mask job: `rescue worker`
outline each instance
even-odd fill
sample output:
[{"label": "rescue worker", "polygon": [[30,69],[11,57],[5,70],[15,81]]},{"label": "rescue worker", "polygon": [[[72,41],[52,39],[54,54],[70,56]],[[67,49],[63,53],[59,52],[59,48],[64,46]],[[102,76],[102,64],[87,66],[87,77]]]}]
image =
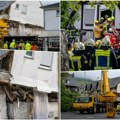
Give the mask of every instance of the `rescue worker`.
[{"label": "rescue worker", "polygon": [[8,43],[7,40],[4,44],[4,49],[8,49]]},{"label": "rescue worker", "polygon": [[25,44],[21,38],[19,45],[18,43],[18,49],[21,50],[25,50]]},{"label": "rescue worker", "polygon": [[87,70],[87,61],[86,57],[84,53],[85,51],[85,47],[83,43],[79,42],[80,43],[75,43],[74,48],[74,49],[70,54],[70,71],[76,71],[83,70]]},{"label": "rescue worker", "polygon": [[99,25],[98,20],[95,21],[94,30],[94,35],[95,41],[102,39],[101,38],[101,33],[103,29],[100,28],[100,23]]},{"label": "rescue worker", "polygon": [[34,43],[33,42],[31,50],[38,50],[39,47]]},{"label": "rescue worker", "polygon": [[86,47],[85,51],[85,55],[87,59],[88,63],[87,64],[87,70],[93,70],[94,69],[93,65],[94,51],[95,47],[94,49],[95,45],[95,44],[93,40],[92,39],[88,39],[84,44],[85,44],[85,49]]},{"label": "rescue worker", "polygon": [[120,102],[117,106],[117,113],[120,114]]},{"label": "rescue worker", "polygon": [[109,37],[106,36],[106,37],[102,39],[100,49],[96,49],[94,55],[94,70],[100,70],[113,69],[117,69],[118,67],[118,65],[115,53],[114,52],[110,45],[110,41]]},{"label": "rescue worker", "polygon": [[112,20],[113,19],[109,18],[106,20],[108,21],[107,28],[107,32],[110,33],[112,31],[108,31],[112,28],[111,25]]},{"label": "rescue worker", "polygon": [[16,45],[15,40],[14,38],[10,44],[10,49],[16,49]]},{"label": "rescue worker", "polygon": [[27,41],[25,46],[25,50],[31,50],[31,44]]}]

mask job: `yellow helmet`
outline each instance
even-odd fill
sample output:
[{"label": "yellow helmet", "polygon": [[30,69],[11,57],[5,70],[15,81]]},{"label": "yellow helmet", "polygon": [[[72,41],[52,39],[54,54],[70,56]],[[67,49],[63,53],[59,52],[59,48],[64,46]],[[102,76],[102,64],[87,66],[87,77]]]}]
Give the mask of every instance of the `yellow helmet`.
[{"label": "yellow helmet", "polygon": [[113,20],[110,18],[108,18],[107,21],[110,22]]},{"label": "yellow helmet", "polygon": [[115,19],[114,16],[111,17],[112,21],[116,20]]},{"label": "yellow helmet", "polygon": [[95,20],[95,23],[98,23],[98,20]]}]

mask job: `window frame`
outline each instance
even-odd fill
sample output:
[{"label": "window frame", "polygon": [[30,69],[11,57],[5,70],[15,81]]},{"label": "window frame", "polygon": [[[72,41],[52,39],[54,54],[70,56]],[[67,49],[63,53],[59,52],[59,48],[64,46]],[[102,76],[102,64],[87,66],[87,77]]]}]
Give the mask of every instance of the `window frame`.
[{"label": "window frame", "polygon": [[[34,59],[34,52],[32,51],[26,51],[25,56],[24,55],[25,58]],[[32,56],[26,54],[28,52],[32,52]]]},{"label": "window frame", "polygon": [[[52,71],[52,66],[53,62],[54,54],[55,53],[51,52],[52,56],[51,61],[51,65],[49,66],[41,64],[42,60],[41,60],[38,68],[41,69]],[[43,56],[45,54],[42,54],[42,58]]]},{"label": "window frame", "polygon": [[[21,14],[22,14],[26,15],[27,13],[27,7],[29,6],[23,5],[22,4]],[[26,13],[24,10],[23,12],[23,7],[26,7]]]},{"label": "window frame", "polygon": [[[15,9],[18,10],[20,9],[20,4],[16,3]],[[17,6],[18,4],[18,8]]]},{"label": "window frame", "polygon": [[[56,17],[60,17],[60,10],[56,10]],[[58,13],[59,13],[59,14],[58,15]]]}]

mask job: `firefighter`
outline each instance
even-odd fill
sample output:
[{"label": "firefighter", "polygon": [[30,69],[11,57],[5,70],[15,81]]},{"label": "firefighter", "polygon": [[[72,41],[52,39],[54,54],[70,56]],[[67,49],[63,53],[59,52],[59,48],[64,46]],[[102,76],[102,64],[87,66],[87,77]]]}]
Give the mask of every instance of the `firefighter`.
[{"label": "firefighter", "polygon": [[21,50],[25,50],[25,44],[21,38],[19,45],[18,43],[18,49]]},{"label": "firefighter", "polygon": [[8,43],[7,40],[4,44],[4,49],[8,49]]},{"label": "firefighter", "polygon": [[94,37],[96,41],[101,39],[101,33],[103,29],[99,28],[101,27],[98,21],[98,20],[95,21],[94,32]]},{"label": "firefighter", "polygon": [[70,71],[74,71],[87,70],[87,61],[86,57],[84,53],[85,51],[85,47],[83,43],[79,42],[80,43],[76,43],[75,42],[74,49],[70,54]]},{"label": "firefighter", "polygon": [[117,59],[115,53],[111,47],[110,45],[110,41],[109,37],[106,37],[102,39],[100,49],[96,49],[94,55],[94,70],[98,70],[113,69],[117,69],[118,67]]},{"label": "firefighter", "polygon": [[106,20],[108,21],[107,28],[107,32],[110,33],[112,32],[110,31],[109,30],[113,27],[111,26],[112,20],[113,19],[109,18]]},{"label": "firefighter", "polygon": [[25,50],[31,50],[31,44],[27,41],[25,46]]},{"label": "firefighter", "polygon": [[14,38],[10,44],[10,49],[16,49],[16,45],[15,40]]},{"label": "firefighter", "polygon": [[87,59],[88,63],[87,64],[87,70],[93,70],[94,67],[93,66],[94,50],[95,48],[95,43],[92,39],[88,39],[84,44],[85,44],[85,49],[86,47],[85,51],[85,55]]}]

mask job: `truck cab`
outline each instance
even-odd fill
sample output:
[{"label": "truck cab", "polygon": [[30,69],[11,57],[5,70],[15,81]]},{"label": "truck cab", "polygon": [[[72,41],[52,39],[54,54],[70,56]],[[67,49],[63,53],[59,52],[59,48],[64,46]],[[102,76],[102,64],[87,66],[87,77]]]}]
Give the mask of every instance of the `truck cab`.
[{"label": "truck cab", "polygon": [[95,113],[96,111],[95,103],[95,99],[94,96],[89,96],[91,97],[88,96],[86,97],[81,97],[75,98],[73,105],[73,109],[75,110],[79,110],[81,114],[82,113],[85,111],[87,111],[89,113]]}]

